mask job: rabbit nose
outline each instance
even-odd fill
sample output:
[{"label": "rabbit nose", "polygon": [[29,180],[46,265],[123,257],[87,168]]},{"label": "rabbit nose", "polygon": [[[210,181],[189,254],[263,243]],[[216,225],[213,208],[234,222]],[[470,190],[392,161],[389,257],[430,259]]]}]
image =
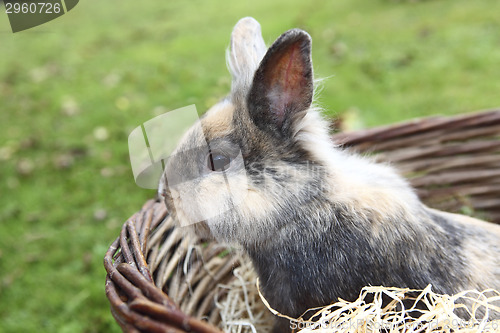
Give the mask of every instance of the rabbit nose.
[{"label": "rabbit nose", "polygon": [[167,190],[165,182],[165,175],[163,174],[160,179],[158,187],[158,193],[157,193],[159,197],[166,197],[167,193],[166,192]]},{"label": "rabbit nose", "polygon": [[166,184],[163,190],[162,195],[165,199],[172,201],[179,200],[180,196],[180,195],[177,190],[167,184]]}]

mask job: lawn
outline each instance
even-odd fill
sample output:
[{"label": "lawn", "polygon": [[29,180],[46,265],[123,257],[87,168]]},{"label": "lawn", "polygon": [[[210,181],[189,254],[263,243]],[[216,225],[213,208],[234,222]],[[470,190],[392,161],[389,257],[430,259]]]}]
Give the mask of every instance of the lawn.
[{"label": "lawn", "polygon": [[296,27],[306,29],[313,37],[313,60],[317,77],[325,78],[319,100],[328,115],[343,118],[346,128],[362,128],[436,114],[456,114],[500,106],[500,1],[474,0],[393,1],[389,0],[285,1],[159,1],[151,2],[85,0],[67,14],[33,30],[11,34],[5,13],[0,13],[0,122],[3,126],[0,135],[0,332],[120,332],[110,314],[104,291],[105,272],[101,261],[107,248],[117,235],[123,222],[155,193],[135,186],[129,163],[127,137],[134,128],[157,115],[194,103],[201,112],[229,92],[230,80],[224,57],[232,27],[242,16],[253,16],[261,23],[265,40],[270,43],[284,31]]}]

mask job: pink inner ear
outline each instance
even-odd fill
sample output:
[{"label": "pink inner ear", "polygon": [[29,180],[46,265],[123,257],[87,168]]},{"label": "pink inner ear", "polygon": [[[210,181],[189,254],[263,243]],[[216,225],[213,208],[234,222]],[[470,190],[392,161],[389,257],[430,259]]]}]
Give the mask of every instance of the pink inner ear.
[{"label": "pink inner ear", "polygon": [[270,101],[272,112],[279,123],[283,123],[287,112],[291,109],[300,108],[303,100],[307,84],[307,80],[304,76],[305,66],[304,60],[301,56],[298,43],[293,44],[274,61],[269,67],[272,70],[268,74],[268,83],[270,88],[267,95]]}]

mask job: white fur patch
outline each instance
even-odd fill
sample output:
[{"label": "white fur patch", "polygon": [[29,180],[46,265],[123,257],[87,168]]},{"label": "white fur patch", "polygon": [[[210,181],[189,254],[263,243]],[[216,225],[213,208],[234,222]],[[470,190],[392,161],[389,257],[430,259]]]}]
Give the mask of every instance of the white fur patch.
[{"label": "white fur patch", "polygon": [[250,86],[255,72],[267,50],[265,43],[262,37],[260,25],[256,20],[250,17],[247,17],[240,20],[235,26],[232,33],[230,50],[227,51],[226,56],[227,66],[232,76],[232,92],[241,91]]},{"label": "white fur patch", "polygon": [[354,155],[342,150],[334,145],[327,130],[327,124],[321,117],[317,108],[311,108],[305,116],[297,129],[296,137],[301,143],[303,147],[313,155],[315,159],[322,162],[328,170],[328,178],[331,200],[354,208],[362,214],[364,208],[373,212],[375,206],[381,216],[394,216],[406,212],[411,212],[413,207],[419,203],[418,198],[404,179],[388,166],[376,163],[360,156]]}]

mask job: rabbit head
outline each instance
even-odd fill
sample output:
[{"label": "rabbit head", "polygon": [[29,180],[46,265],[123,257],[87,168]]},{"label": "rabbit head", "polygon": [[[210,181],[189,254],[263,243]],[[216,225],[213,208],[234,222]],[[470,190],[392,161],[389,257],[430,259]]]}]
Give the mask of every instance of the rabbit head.
[{"label": "rabbit head", "polygon": [[[311,58],[311,38],[305,31],[295,29],[284,32],[267,51],[260,32],[260,26],[253,18],[243,18],[234,28],[227,57],[228,66],[232,75],[231,94],[210,109],[185,135],[167,163],[162,181],[168,208],[182,224],[193,224],[196,230],[205,236],[211,235],[220,240],[244,243],[262,240],[276,232],[286,220],[286,213],[317,196],[324,190],[321,179],[322,165],[310,153],[308,145],[329,142],[326,125],[320,118],[316,109],[311,107],[314,92]],[[305,140],[305,134],[319,137],[321,140]]]},{"label": "rabbit head", "polygon": [[352,214],[361,214],[368,219],[377,220],[376,215],[387,217],[404,214],[418,206],[418,200],[405,181],[385,165],[375,164],[336,148],[329,137],[328,126],[313,103],[314,83],[311,56],[311,37],[299,28],[284,32],[267,50],[262,38],[259,25],[253,18],[244,18],[237,23],[233,31],[227,61],[232,77],[231,94],[207,111],[185,135],[167,162],[160,186],[165,195],[169,211],[184,225],[191,224],[200,235],[214,237],[218,240],[247,245],[265,242],[283,232],[286,239],[289,231],[283,227],[295,220],[302,224],[310,224],[308,231],[321,233],[322,223],[331,223],[336,206],[351,207]]}]

